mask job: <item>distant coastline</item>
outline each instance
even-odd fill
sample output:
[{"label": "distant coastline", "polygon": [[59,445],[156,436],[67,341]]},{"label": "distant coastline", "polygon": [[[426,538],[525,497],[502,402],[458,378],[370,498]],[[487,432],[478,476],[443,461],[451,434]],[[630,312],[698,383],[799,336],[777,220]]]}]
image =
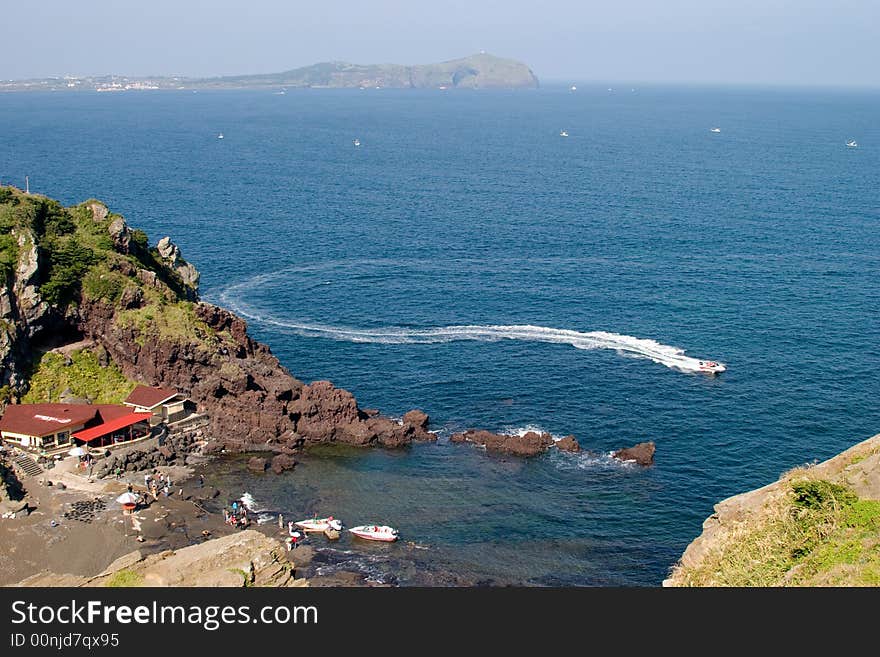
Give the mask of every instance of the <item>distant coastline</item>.
[{"label": "distant coastline", "polygon": [[127,76],[114,74],[97,76],[68,76],[0,81],[0,91],[16,92],[37,91],[79,91],[112,92],[157,90],[250,89],[339,88],[451,89],[456,88],[478,89],[483,88],[538,88],[538,79],[527,65],[519,61],[497,57],[486,53],[479,54],[439,63],[420,65],[377,64],[365,65],[342,62],[324,62],[276,73],[201,78],[181,76]]}]

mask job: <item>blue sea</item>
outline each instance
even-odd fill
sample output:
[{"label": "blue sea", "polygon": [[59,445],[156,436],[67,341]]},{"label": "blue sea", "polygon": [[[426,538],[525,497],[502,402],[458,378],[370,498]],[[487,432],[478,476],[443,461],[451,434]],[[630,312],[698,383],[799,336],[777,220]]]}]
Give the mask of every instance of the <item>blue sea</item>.
[{"label": "blue sea", "polygon": [[[550,86],[534,91],[329,90],[0,94],[0,182],[24,185],[71,205],[96,196],[156,240],[169,234],[202,273],[202,297],[245,315],[253,336],[267,344],[293,374],[306,381],[329,379],[357,395],[360,405],[397,417],[413,407],[428,412],[439,441],[402,450],[317,450],[284,476],[249,474],[235,458],[214,465],[208,482],[251,496],[258,507],[294,520],[315,513],[338,516],[348,525],[379,522],[398,527],[402,540],[394,545],[360,545],[346,537],[333,546],[318,538],[315,571],[354,570],[391,584],[659,585],[718,500],[774,481],[784,470],[832,455],[880,431],[880,93],[870,91],[578,86],[576,92]],[[574,434],[588,452],[516,459],[448,443],[450,432],[471,427],[511,431],[539,428],[558,436]],[[656,463],[647,469],[609,459],[611,450],[648,440],[656,442]],[[722,361],[728,370],[716,378],[694,372],[692,357]]]}]

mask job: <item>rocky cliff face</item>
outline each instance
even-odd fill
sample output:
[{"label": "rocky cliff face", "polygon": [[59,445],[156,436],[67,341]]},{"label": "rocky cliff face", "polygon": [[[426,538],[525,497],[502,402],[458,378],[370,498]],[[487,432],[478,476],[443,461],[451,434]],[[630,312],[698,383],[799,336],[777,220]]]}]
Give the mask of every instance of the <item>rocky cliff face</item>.
[{"label": "rocky cliff face", "polygon": [[[6,387],[10,396],[25,383],[23,375],[31,356],[31,342],[35,335],[57,328],[61,322],[59,315],[39,294],[40,276],[40,251],[31,232],[23,228],[13,228],[10,234],[17,244],[18,257],[12,268],[6,272],[4,284],[0,290],[0,387]],[[0,403],[6,402],[5,398],[0,397]]]},{"label": "rocky cliff face", "polygon": [[[198,300],[198,271],[183,259],[180,249],[166,236],[154,250],[146,245],[146,236],[128,226],[122,217],[114,216],[99,202],[90,202],[69,210],[56,221],[66,232],[61,243],[27,225],[19,227],[19,259],[0,294],[0,358],[3,367],[2,382],[12,399],[26,391],[28,371],[36,348],[66,335],[72,340],[87,339],[128,378],[151,385],[171,386],[189,395],[200,411],[211,416],[211,447],[235,450],[266,449],[285,451],[310,443],[341,442],[356,445],[400,446],[415,440],[432,440],[424,413],[411,412],[400,422],[361,411],[352,395],[324,380],[307,385],[292,376],[272,354],[268,347],[249,338],[245,320],[224,309]],[[41,261],[39,243],[42,239],[58,252],[93,244],[80,258],[92,263],[63,289],[73,291],[65,303],[49,303],[43,294],[48,282],[58,279],[58,265],[49,272]],[[14,192],[17,208],[31,202],[34,197]]]}]

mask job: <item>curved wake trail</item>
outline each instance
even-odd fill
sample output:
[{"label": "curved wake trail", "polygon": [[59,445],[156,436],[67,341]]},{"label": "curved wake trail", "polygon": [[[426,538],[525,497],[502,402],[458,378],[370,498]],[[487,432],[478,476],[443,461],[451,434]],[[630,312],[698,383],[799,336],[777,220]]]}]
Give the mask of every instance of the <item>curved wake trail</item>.
[{"label": "curved wake trail", "polygon": [[221,296],[223,302],[233,307],[235,311],[251,320],[283,329],[307,337],[315,337],[360,343],[399,344],[426,344],[459,341],[477,341],[488,342],[506,340],[564,344],[583,350],[610,349],[623,356],[647,359],[670,368],[686,372],[700,372],[700,360],[685,355],[684,349],[663,344],[654,340],[601,331],[585,332],[530,325],[458,325],[421,329],[386,327],[374,329],[361,329],[300,322],[261,314],[249,308],[230,293],[239,286],[227,288]]}]

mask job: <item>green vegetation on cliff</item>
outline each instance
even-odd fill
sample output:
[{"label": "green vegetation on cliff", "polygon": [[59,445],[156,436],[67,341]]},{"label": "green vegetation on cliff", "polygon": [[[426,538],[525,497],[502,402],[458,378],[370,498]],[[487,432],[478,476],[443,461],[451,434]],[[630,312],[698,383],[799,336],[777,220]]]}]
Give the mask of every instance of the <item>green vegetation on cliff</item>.
[{"label": "green vegetation on cliff", "polygon": [[49,352],[43,354],[36,362],[29,379],[30,389],[22,398],[23,403],[59,402],[61,393],[69,389],[75,397],[87,399],[94,403],[110,404],[122,402],[136,385],[134,381],[127,379],[112,362],[103,367],[98,357],[93,351],[86,349],[72,351],[69,358],[59,353]]},{"label": "green vegetation on cliff", "polygon": [[[58,401],[58,396],[68,387],[75,396],[87,398],[97,403],[120,402],[134,386],[114,365],[103,366],[91,351],[74,351],[71,362],[37,343],[17,352],[11,347],[15,339],[28,340],[22,308],[45,326],[74,326],[80,309],[86,304],[110,306],[109,312],[117,326],[136,328],[139,345],[149,336],[180,338],[187,335],[217,343],[213,331],[196,317],[192,300],[197,298],[197,272],[181,258],[178,248],[170,243],[150,248],[146,234],[128,227],[121,216],[111,213],[104,204],[93,199],[67,209],[55,200],[9,187],[0,188],[0,278],[12,293],[12,308],[0,320],[9,329],[0,340],[0,356],[5,372],[0,391],[0,405],[18,396],[25,402]],[[57,344],[57,337],[49,328],[41,339],[43,344]],[[10,371],[17,372],[14,380],[9,375]]]},{"label": "green vegetation on cliff", "polygon": [[860,498],[850,487],[823,479],[811,479],[809,469],[798,469],[788,476],[786,493],[765,508],[759,518],[734,528],[723,544],[708,553],[697,567],[682,567],[677,574],[683,586],[880,586],[880,501]]}]

